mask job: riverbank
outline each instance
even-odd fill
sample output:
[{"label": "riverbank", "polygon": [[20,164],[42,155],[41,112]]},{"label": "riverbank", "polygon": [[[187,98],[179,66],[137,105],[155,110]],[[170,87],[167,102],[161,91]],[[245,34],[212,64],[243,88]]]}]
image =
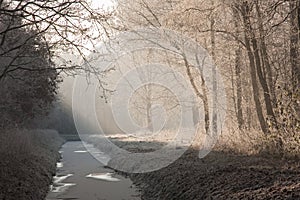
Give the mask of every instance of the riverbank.
[{"label": "riverbank", "polygon": [[129,174],[132,181],[141,189],[142,195],[142,199],[146,200],[169,199],[182,199],[189,200],[216,199],[220,200],[235,199],[300,199],[300,165],[299,161],[273,159],[259,156],[252,156],[228,154],[223,152],[211,152],[208,156],[203,159],[197,158],[197,151],[189,150],[179,159],[167,167],[157,171],[149,173],[137,174]]},{"label": "riverbank", "polygon": [[[126,173],[137,187],[141,190],[141,195],[143,200],[172,199],[184,200],[223,199],[288,199],[292,200],[296,199],[300,199],[300,161],[296,159],[284,159],[277,156],[256,154],[250,155],[236,154],[216,149],[203,159],[198,159],[198,150],[190,148],[177,160],[168,166],[159,170],[147,173]],[[157,149],[164,144],[160,142],[169,140],[158,140],[138,141],[134,137],[119,135],[107,136],[111,141],[118,146],[128,151],[135,152],[149,152]],[[118,164],[123,164],[122,159],[116,157],[108,162],[108,166],[114,168]],[[89,142],[93,143],[99,146],[101,143],[101,138],[92,136]]]},{"label": "riverbank", "polygon": [[[140,190],[141,194],[141,199],[146,200],[169,199],[182,200],[180,199],[191,200],[214,199],[222,200],[233,199],[300,199],[300,161],[296,159],[283,159],[277,156],[255,154],[251,155],[235,154],[215,149],[203,159],[198,159],[198,150],[190,148],[177,160],[168,166],[159,170],[147,173],[131,173],[117,172],[123,175],[128,176]],[[154,140],[150,138],[144,141],[140,141],[133,137],[122,135],[105,136],[116,145],[125,150],[137,153],[154,151],[162,147],[167,140]],[[132,169],[139,169],[148,163],[143,163],[139,166],[125,166],[126,157],[118,157],[118,154],[112,154],[107,165],[109,168],[118,169],[133,167]],[[84,138],[87,142],[92,143],[97,147],[104,147],[103,137],[94,135]]]},{"label": "riverbank", "polygon": [[55,130],[24,130],[20,131],[12,130],[3,132],[0,135],[0,199],[11,200],[40,200],[45,198],[52,180],[52,176],[56,173],[56,163],[59,158],[59,154],[58,151],[63,143],[63,140]]}]

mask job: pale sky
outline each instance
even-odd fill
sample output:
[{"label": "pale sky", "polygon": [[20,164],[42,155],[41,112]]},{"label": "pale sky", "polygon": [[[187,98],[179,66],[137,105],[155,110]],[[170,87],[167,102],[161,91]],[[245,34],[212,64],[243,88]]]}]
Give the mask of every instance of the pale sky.
[{"label": "pale sky", "polygon": [[[64,76],[64,80],[62,84],[61,82],[60,89],[60,93],[63,97],[64,102],[67,104],[71,105],[72,97],[72,89],[74,78],[75,77],[72,77]],[[113,6],[115,6],[117,2],[117,0],[90,0],[94,9],[100,8],[107,9],[113,8]],[[63,57],[67,60],[72,60],[73,62],[77,62],[76,61],[79,63],[78,57],[70,54],[69,53],[65,53],[65,54]],[[91,45],[87,44],[86,44],[90,49]],[[57,62],[59,62],[58,60]]]},{"label": "pale sky", "polygon": [[92,6],[95,8],[102,8],[106,9],[110,8],[115,5],[116,0],[92,0]]}]

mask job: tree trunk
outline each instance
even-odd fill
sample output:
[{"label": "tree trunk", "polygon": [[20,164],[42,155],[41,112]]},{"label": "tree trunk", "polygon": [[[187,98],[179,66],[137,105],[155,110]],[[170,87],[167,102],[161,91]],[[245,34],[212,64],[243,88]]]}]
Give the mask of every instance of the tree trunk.
[{"label": "tree trunk", "polygon": [[290,0],[290,8],[291,12],[290,19],[290,50],[290,58],[292,74],[292,83],[293,97],[295,97],[294,103],[294,109],[296,113],[296,116],[300,118],[300,104],[298,101],[298,99],[300,95],[300,91],[299,87],[300,83],[300,54],[299,50],[300,46],[300,0]]},{"label": "tree trunk", "polygon": [[269,118],[275,125],[276,127],[276,120],[275,115],[273,109],[269,87],[266,80],[266,75],[263,70],[261,60],[260,49],[258,45],[258,40],[257,42],[256,36],[253,29],[251,25],[250,19],[249,15],[250,13],[249,11],[247,15],[245,15],[247,22],[248,20],[247,26],[253,47],[254,54],[256,66],[256,69],[259,80],[263,90],[264,100],[266,108],[267,114],[267,115]]},{"label": "tree trunk", "polygon": [[[188,62],[185,56],[183,55],[184,60],[186,69],[186,72],[189,78],[189,80],[196,95],[198,97],[202,100],[204,106],[205,122],[205,128],[206,134],[209,134],[210,119],[209,116],[209,106],[208,102],[207,91],[205,81],[203,75],[203,74],[201,71],[200,73],[202,84],[201,83],[202,93],[204,94],[201,94],[197,86],[191,71],[191,67]],[[196,57],[197,63],[200,67],[201,66],[199,61],[198,58],[199,57]]]},{"label": "tree trunk", "polygon": [[290,0],[290,5],[291,13],[290,20],[291,26],[290,45],[290,59],[292,71],[293,88],[295,92],[298,88],[300,83],[300,65],[299,58],[300,60],[299,44],[300,30],[299,32],[300,26],[300,1],[298,0]]},{"label": "tree trunk", "polygon": [[[218,101],[217,103],[218,95],[218,90],[216,78],[217,74],[216,73],[216,65],[213,65],[212,68],[213,89],[213,99],[212,118],[212,132],[213,134],[217,134],[218,129],[217,116],[217,107]],[[216,61],[215,50],[216,46],[215,37],[215,30],[214,32],[215,25],[215,21],[214,16],[211,16],[211,52],[214,63]]]},{"label": "tree trunk", "polygon": [[146,109],[147,121],[147,125],[148,131],[149,129],[152,133],[153,129],[152,115],[151,111],[152,103],[152,87],[149,83],[146,87],[147,87],[147,104]]},{"label": "tree trunk", "polygon": [[146,110],[147,114],[147,125],[148,131],[149,129],[152,133],[153,129],[152,117],[151,110],[151,102],[148,102],[147,105],[147,112]]},{"label": "tree trunk", "polygon": [[237,119],[240,131],[243,128],[244,124],[243,112],[242,105],[242,89],[241,72],[241,47],[239,46],[235,53],[236,57],[235,64],[236,84],[237,89],[236,93],[237,97],[237,111],[236,116],[237,114]]},{"label": "tree trunk", "polygon": [[[237,99],[236,102],[236,115],[238,123],[238,125],[240,130],[243,128],[244,124],[243,112],[242,105],[242,90],[241,67],[241,63],[242,51],[240,43],[237,40],[236,42],[238,46],[238,47],[235,51],[235,67],[236,85],[236,89],[237,87],[236,94]],[[238,18],[239,16],[236,9],[233,9],[234,17],[235,28],[237,33],[237,35],[239,31],[239,27]],[[235,36],[239,39],[239,35]]]},{"label": "tree trunk", "polygon": [[256,108],[256,112],[258,117],[261,128],[264,133],[268,133],[269,132],[267,126],[263,113],[261,103],[259,97],[259,89],[257,81],[256,68],[255,56],[251,47],[250,38],[249,38],[251,34],[251,27],[249,15],[250,14],[250,10],[249,6],[247,2],[244,2],[242,6],[241,13],[243,18],[245,39],[245,43],[247,50],[250,63],[250,71],[252,86],[253,92],[253,96]]},{"label": "tree trunk", "polygon": [[265,68],[268,83],[271,97],[273,105],[274,107],[277,103],[277,102],[275,90],[275,85],[274,85],[272,69],[270,64],[269,57],[265,40],[265,36],[263,26],[263,21],[260,8],[259,7],[258,2],[256,2],[256,11],[258,15],[259,30],[260,36],[260,45],[261,43],[260,51],[262,59],[263,68]]},{"label": "tree trunk", "polygon": [[[266,106],[267,115],[271,118],[274,123],[276,124],[276,120],[275,115],[273,109],[271,98],[268,85],[267,83],[265,74],[264,74],[262,69],[261,60],[259,52],[259,48],[254,34],[252,34],[252,39],[251,39],[253,46],[255,61],[256,65],[256,69],[258,76],[260,82],[263,90],[265,106]],[[252,28],[251,31],[252,33]]]}]

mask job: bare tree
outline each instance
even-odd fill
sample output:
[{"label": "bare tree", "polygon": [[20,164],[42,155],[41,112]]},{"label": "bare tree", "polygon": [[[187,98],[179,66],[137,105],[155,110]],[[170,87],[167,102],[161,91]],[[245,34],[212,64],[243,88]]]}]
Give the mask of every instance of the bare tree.
[{"label": "bare tree", "polygon": [[[105,27],[109,22],[109,18],[113,15],[112,12],[106,12],[102,10],[94,10],[87,1],[75,0],[47,0],[45,1],[11,0],[9,1],[0,1],[0,14],[1,18],[0,23],[0,56],[6,56],[12,52],[15,52],[23,46],[27,44],[29,40],[35,37],[41,38],[47,45],[50,56],[48,59],[54,60],[55,58],[60,56],[64,50],[67,50],[77,54],[85,58],[85,52],[91,50],[84,44],[89,43],[92,48],[93,43],[98,41],[103,35],[107,33]],[[32,30],[36,33],[25,38],[22,38],[17,42],[9,46],[5,44],[7,40],[7,35],[16,30],[25,30],[23,29]],[[80,66],[76,65],[69,60],[67,60],[55,68],[59,70],[71,69],[71,70],[80,68]],[[12,60],[0,73],[0,78],[2,78],[12,70],[10,70],[14,63]],[[91,71],[94,69],[85,69]],[[18,23],[15,22],[17,18]]]},{"label": "bare tree", "polygon": [[290,54],[292,70],[294,84],[294,88],[298,88],[298,87],[300,83],[300,76],[299,57],[300,33],[300,1],[290,0],[289,5],[290,3],[290,13],[291,11],[290,20],[291,33],[290,42]]}]

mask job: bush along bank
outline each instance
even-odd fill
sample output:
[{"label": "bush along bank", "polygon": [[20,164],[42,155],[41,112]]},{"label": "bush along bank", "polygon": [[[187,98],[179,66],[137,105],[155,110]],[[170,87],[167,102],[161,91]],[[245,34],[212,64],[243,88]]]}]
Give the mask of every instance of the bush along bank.
[{"label": "bush along bank", "polygon": [[64,141],[59,135],[57,131],[51,130],[8,130],[0,132],[0,200],[41,200],[45,198],[52,180],[52,178],[56,171],[56,163],[60,156],[58,152]]}]

